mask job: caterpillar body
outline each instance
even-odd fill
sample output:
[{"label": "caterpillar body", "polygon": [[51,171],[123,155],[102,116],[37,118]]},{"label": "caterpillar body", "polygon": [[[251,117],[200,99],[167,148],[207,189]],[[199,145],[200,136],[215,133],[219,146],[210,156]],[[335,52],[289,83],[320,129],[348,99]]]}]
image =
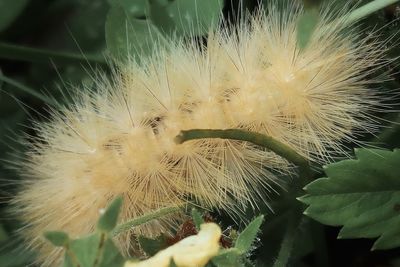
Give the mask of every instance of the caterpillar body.
[{"label": "caterpillar body", "polygon": [[[20,232],[40,254],[39,259],[45,266],[60,261],[60,251],[45,244],[40,238],[44,230],[62,230],[76,236],[93,231],[99,210],[120,194],[125,198],[120,220],[123,221],[166,206],[184,204],[190,199],[205,207],[223,209],[235,214],[249,206],[256,207],[259,200],[267,201],[267,193],[283,183],[276,175],[292,173],[292,166],[284,159],[270,151],[245,142],[217,139],[205,139],[176,144],[174,140],[181,130],[195,129],[223,129],[238,128],[266,134],[291,147],[311,161],[325,163],[335,156],[346,154],[344,142],[354,142],[359,133],[377,131],[380,122],[369,114],[382,108],[381,95],[368,88],[368,84],[375,82],[370,76],[371,70],[386,64],[383,44],[371,37],[363,38],[346,24],[346,17],[334,20],[328,11],[321,11],[321,19],[306,48],[300,51],[297,45],[297,22],[303,10],[292,3],[284,13],[271,7],[268,14],[260,13],[253,17],[251,24],[241,23],[235,30],[219,29],[210,32],[205,47],[193,42],[171,41],[167,49],[160,49],[140,63],[130,60],[116,69],[112,78],[97,74],[95,81],[96,90],[85,89],[79,93],[72,105],[54,113],[50,122],[35,124],[38,137],[34,137],[20,171],[25,178],[19,194],[13,200],[17,214],[27,224]],[[153,237],[172,228],[180,221],[180,216],[173,215],[150,223],[121,235],[117,241],[126,254],[131,254],[136,233]]]}]

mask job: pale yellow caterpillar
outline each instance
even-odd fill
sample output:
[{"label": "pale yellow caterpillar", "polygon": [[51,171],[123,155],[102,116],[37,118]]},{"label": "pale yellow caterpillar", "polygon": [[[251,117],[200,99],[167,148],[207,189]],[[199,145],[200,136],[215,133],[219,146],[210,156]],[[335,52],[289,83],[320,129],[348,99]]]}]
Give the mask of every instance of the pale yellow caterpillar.
[{"label": "pale yellow caterpillar", "polygon": [[[116,196],[121,195],[125,198],[120,222],[166,206],[180,205],[192,200],[204,207],[223,209],[235,215],[249,206],[256,206],[259,199],[266,201],[268,193],[284,182],[277,178],[276,173],[291,174],[292,167],[286,160],[267,150],[245,142],[217,139],[204,139],[178,144],[173,141],[182,129],[245,129],[268,135],[289,146],[311,161],[322,163],[329,161],[332,157],[346,153],[343,142],[355,142],[357,134],[376,131],[380,125],[371,112],[380,109],[381,97],[366,86],[378,81],[370,77],[374,70],[387,63],[383,56],[385,46],[371,37],[362,37],[346,23],[346,16],[335,20],[328,10],[322,10],[320,20],[306,48],[301,52],[296,42],[297,22],[303,10],[291,3],[283,13],[271,7],[268,14],[260,13],[253,18],[250,24],[242,23],[235,30],[220,29],[209,32],[206,46],[173,40],[166,49],[161,48],[149,58],[137,63],[132,59],[117,68],[111,80],[105,76],[95,80],[96,90],[86,89],[77,95],[72,105],[54,113],[50,122],[36,124],[37,137],[33,138],[21,170],[24,180],[19,193],[13,201],[18,217],[26,223],[20,234],[39,252],[39,260],[46,266],[53,265],[60,260],[60,251],[41,241],[41,234],[46,230],[62,230],[76,236],[93,231],[100,209],[104,208]],[[135,234],[155,236],[172,228],[179,221],[180,215],[158,220],[123,234],[117,241],[127,256],[132,253]]]}]

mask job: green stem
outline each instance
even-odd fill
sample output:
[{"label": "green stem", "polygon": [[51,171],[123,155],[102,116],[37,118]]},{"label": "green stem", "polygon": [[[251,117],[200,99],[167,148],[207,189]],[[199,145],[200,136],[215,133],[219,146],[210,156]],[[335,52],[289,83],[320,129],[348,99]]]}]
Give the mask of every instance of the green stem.
[{"label": "green stem", "polygon": [[179,206],[173,206],[171,207],[166,207],[144,215],[131,220],[126,222],[119,225],[112,231],[111,236],[115,236],[123,232],[131,229],[132,228],[148,222],[150,221],[166,215],[174,213],[179,211],[183,208]]},{"label": "green stem", "polygon": [[299,216],[293,212],[290,216],[289,220],[281,245],[277,258],[274,263],[272,267],[284,267],[288,266],[288,262],[289,262],[294,245],[299,224],[300,218],[299,220]]},{"label": "green stem", "polygon": [[0,73],[0,81],[2,81],[11,85],[22,91],[27,93],[35,97],[52,106],[57,106],[58,104],[56,101],[44,95],[39,93],[35,90],[27,86],[26,86],[19,82],[5,76]]},{"label": "green stem", "polygon": [[350,13],[346,21],[349,25],[350,24],[359,20],[379,10],[397,2],[400,1],[400,0],[375,0],[361,7],[356,9]]},{"label": "green stem", "polygon": [[269,136],[264,135],[259,133],[238,129],[228,129],[224,130],[208,129],[193,129],[191,130],[181,131],[179,135],[175,137],[175,143],[181,144],[187,141],[191,140],[207,138],[216,138],[237,140],[250,142],[256,145],[261,146],[270,150],[281,156],[299,167],[300,175],[306,178],[311,178],[311,172],[308,160],[299,154],[293,149],[287,145],[280,142]]},{"label": "green stem", "polygon": [[315,221],[310,219],[309,221],[311,228],[311,236],[314,246],[315,250],[314,248],[315,260],[316,266],[320,266],[329,267],[330,265],[329,257],[328,252],[327,243],[324,230],[324,226],[321,224]]},{"label": "green stem", "polygon": [[103,57],[95,55],[80,55],[72,53],[66,52],[57,52],[53,51],[22,46],[0,42],[0,58],[33,62],[48,63],[52,60],[56,64],[64,65],[72,63],[75,64],[86,64],[90,63],[101,64],[106,64],[105,60]]}]

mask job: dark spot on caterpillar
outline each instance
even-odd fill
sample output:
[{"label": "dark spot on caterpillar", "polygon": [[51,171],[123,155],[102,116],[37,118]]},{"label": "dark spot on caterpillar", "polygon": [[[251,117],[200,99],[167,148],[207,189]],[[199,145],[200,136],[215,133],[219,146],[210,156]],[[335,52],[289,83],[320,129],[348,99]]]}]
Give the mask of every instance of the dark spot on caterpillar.
[{"label": "dark spot on caterpillar", "polygon": [[162,163],[166,163],[167,166],[171,166],[174,167],[179,166],[177,165],[181,162],[181,158],[173,157],[174,156],[167,154],[169,153],[164,153],[162,158],[161,161]]},{"label": "dark spot on caterpillar", "polygon": [[161,121],[162,123],[163,117],[157,117],[159,116],[155,117],[149,121],[149,126],[150,124],[151,129],[153,129],[153,132],[156,136],[159,133],[158,126],[159,128]]},{"label": "dark spot on caterpillar", "polygon": [[184,102],[180,104],[178,108],[179,108],[179,110],[185,113],[191,114],[195,110],[199,103],[200,102]]},{"label": "dark spot on caterpillar", "polygon": [[120,151],[122,147],[121,146],[120,141],[119,143],[119,139],[111,139],[109,140],[105,143],[102,145],[103,149],[108,150]]},{"label": "dark spot on caterpillar", "polygon": [[227,89],[222,92],[222,101],[229,102],[231,101],[231,97],[236,94],[237,94],[237,92],[241,89],[237,87],[233,88],[231,88]]},{"label": "dark spot on caterpillar", "polygon": [[147,123],[146,123],[152,130],[155,136],[159,134],[159,127],[162,122],[164,118],[163,116],[157,116],[147,119],[146,120]]}]

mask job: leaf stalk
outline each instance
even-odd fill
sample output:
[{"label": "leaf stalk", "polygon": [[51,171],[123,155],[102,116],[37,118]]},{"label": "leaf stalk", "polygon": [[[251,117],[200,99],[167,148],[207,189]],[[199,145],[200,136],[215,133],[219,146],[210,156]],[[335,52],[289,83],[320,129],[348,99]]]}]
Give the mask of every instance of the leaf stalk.
[{"label": "leaf stalk", "polygon": [[298,153],[293,149],[287,145],[269,136],[254,132],[244,130],[240,129],[227,129],[223,130],[217,129],[193,129],[189,130],[185,130],[181,131],[179,135],[175,137],[175,141],[177,144],[181,144],[187,141],[206,138],[215,138],[245,141],[249,142],[254,144],[268,149],[272,151],[278,155],[286,159],[299,167],[299,171],[301,176],[307,178],[311,178],[311,171],[310,166],[308,160]]}]

